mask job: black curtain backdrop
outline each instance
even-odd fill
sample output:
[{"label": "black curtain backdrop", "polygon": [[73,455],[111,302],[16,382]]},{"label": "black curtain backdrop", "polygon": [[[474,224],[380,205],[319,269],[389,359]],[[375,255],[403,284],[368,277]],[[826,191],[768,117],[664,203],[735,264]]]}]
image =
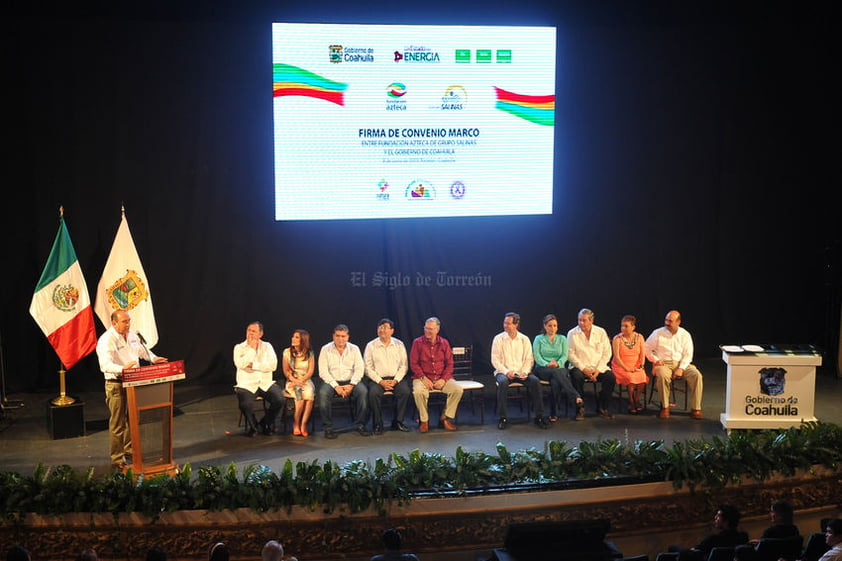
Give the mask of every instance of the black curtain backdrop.
[{"label": "black curtain backdrop", "polygon": [[[397,321],[397,336],[410,343],[430,315],[441,317],[443,334],[455,344],[474,343],[479,372],[489,368],[490,339],[501,330],[504,312],[519,311],[524,332],[534,337],[546,312],[557,313],[562,331],[574,326],[579,308],[593,308],[599,325],[616,334],[622,314],[634,314],[644,335],[660,325],[667,310],[677,308],[695,339],[697,357],[716,357],[719,343],[811,343],[827,349],[826,365],[837,355],[840,304],[840,152],[839,21],[830,6],[766,3],[602,2],[531,1],[501,4],[468,0],[461,2],[327,4],[194,2],[121,10],[109,5],[77,12],[17,7],[2,23],[6,145],[0,230],[4,265],[0,281],[0,321],[7,393],[57,389],[59,361],[27,310],[56,234],[60,204],[92,297],[124,208],[151,287],[160,337],[156,353],[186,361],[191,381],[233,384],[232,346],[244,338],[246,323],[259,318],[276,349],[286,345],[294,328],[308,328],[317,347],[329,341],[334,323],[346,322],[360,347],[375,336],[376,320],[387,315]],[[274,221],[270,25],[272,21],[381,23],[554,25],[558,28],[554,210],[552,216],[278,223]],[[68,391],[92,391],[102,386],[94,354],[68,372]]]}]

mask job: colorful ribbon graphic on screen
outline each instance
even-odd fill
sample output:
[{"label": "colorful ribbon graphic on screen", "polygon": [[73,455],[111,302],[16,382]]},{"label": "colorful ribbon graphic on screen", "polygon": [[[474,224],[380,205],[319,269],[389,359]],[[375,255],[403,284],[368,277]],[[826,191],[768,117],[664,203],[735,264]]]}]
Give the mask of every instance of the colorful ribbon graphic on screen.
[{"label": "colorful ribbon graphic on screen", "polygon": [[344,92],[347,88],[348,84],[334,81],[296,66],[286,64],[276,63],[273,67],[273,97],[290,96],[302,96],[320,99],[344,106]]},{"label": "colorful ribbon graphic on screen", "polygon": [[494,86],[497,98],[496,108],[536,124],[550,126],[554,125],[554,112],[555,106],[554,95],[539,96],[525,95],[510,92]]}]

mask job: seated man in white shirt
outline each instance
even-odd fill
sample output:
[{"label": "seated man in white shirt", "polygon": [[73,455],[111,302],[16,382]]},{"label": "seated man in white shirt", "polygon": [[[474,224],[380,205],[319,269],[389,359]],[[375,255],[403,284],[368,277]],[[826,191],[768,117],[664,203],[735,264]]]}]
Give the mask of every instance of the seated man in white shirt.
[{"label": "seated man in white shirt", "polygon": [[673,379],[684,377],[687,383],[691,408],[690,416],[695,419],[702,419],[701,406],[703,391],[703,378],[701,373],[692,363],[694,347],[690,333],[680,326],[682,317],[678,311],[672,310],[666,314],[664,326],[653,331],[646,341],[646,349],[647,359],[653,363],[653,374],[656,378],[656,385],[662,401],[662,409],[658,417],[667,419],[670,415],[669,402],[671,384]]},{"label": "seated man in white shirt", "polygon": [[395,330],[393,321],[385,317],[378,322],[377,331],[378,336],[366,345],[364,353],[365,372],[367,380],[369,401],[373,420],[373,431],[376,436],[383,433],[382,409],[382,398],[387,390],[393,393],[395,404],[395,414],[391,425],[393,430],[408,432],[409,428],[403,423],[411,392],[408,381],[405,377],[407,370],[407,351],[402,341],[392,336]]},{"label": "seated man in white shirt", "polygon": [[[274,382],[273,373],[277,368],[278,360],[272,344],[262,340],[264,332],[262,323],[256,321],[247,325],[246,340],[234,346],[233,353],[233,360],[237,369],[235,390],[237,395],[239,408],[247,425],[246,434],[251,437],[258,432],[268,435],[273,432],[275,420],[285,401],[282,389]],[[265,417],[258,422],[253,411],[253,403],[256,397],[261,397],[268,403]]]},{"label": "seated man in white shirt", "polygon": [[[605,329],[594,324],[594,313],[590,309],[584,308],[578,312],[578,325],[570,330],[567,335],[569,347],[568,358],[571,365],[570,372],[571,382],[581,396],[585,396],[584,387],[585,381],[601,383],[602,387],[598,398],[597,411],[600,416],[609,419],[614,418],[608,408],[614,388],[616,384],[616,379],[609,364],[612,354],[612,346]],[[578,414],[576,420],[581,420]]]},{"label": "seated man in white shirt", "polygon": [[371,436],[365,426],[368,415],[368,398],[366,385],[362,382],[364,374],[364,362],[359,347],[349,341],[349,327],[342,323],[334,328],[332,342],[324,345],[318,357],[319,377],[324,383],[318,388],[318,404],[321,414],[325,439],[337,439],[337,433],[333,430],[332,403],[333,396],[337,395],[343,399],[352,399],[354,407],[354,421],[361,436]]},{"label": "seated man in white shirt", "polygon": [[507,411],[507,396],[510,383],[517,382],[526,386],[531,406],[535,412],[535,423],[537,427],[544,429],[549,428],[549,421],[544,418],[543,396],[537,376],[532,373],[534,362],[531,342],[527,336],[519,332],[520,317],[518,313],[510,312],[505,314],[503,323],[504,331],[495,336],[492,342],[491,357],[497,388],[497,403],[498,429],[503,430],[508,426]]}]

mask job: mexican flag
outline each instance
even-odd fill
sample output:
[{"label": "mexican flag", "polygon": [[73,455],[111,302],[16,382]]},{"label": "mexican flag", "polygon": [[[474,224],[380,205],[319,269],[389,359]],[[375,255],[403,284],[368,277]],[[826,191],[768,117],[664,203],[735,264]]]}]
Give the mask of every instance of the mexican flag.
[{"label": "mexican flag", "polygon": [[29,311],[57,353],[65,369],[70,369],[81,359],[95,350],[97,343],[93,315],[86,283],[62,215],[57,236],[53,245],[45,267],[35,290]]}]

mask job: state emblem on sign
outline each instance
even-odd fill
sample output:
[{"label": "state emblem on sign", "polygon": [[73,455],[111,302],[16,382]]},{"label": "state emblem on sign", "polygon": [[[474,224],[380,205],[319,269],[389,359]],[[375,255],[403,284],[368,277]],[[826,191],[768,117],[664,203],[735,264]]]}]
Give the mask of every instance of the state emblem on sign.
[{"label": "state emblem on sign", "polygon": [[126,275],[115,282],[112,286],[107,289],[107,295],[109,303],[112,309],[130,310],[137,306],[140,302],[148,298],[148,291],[138,274],[133,270],[128,270]]},{"label": "state emblem on sign", "polygon": [[786,370],[779,367],[767,367],[759,370],[760,378],[760,388],[761,394],[772,396],[783,394],[785,389],[785,380]]}]

